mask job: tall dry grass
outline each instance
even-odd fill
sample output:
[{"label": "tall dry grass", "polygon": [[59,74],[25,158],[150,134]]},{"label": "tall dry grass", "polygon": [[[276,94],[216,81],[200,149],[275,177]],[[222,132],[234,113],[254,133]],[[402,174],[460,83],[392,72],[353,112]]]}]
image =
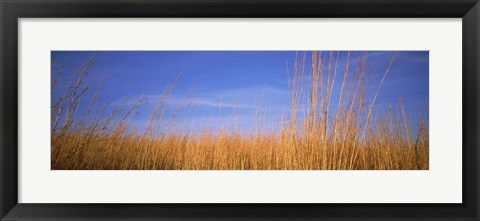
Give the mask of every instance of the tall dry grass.
[{"label": "tall dry grass", "polygon": [[[100,105],[98,87],[87,97],[87,93],[94,85],[88,81],[90,72],[96,61],[93,57],[77,70],[69,80],[65,88],[58,87],[57,82],[61,76],[62,67],[52,68],[52,90],[62,90],[62,96],[52,99],[51,168],[55,170],[425,170],[429,168],[429,153],[428,124],[422,119],[428,119],[428,114],[411,125],[401,98],[395,103],[383,108],[375,106],[383,84],[395,62],[394,54],[385,72],[381,73],[381,81],[374,81],[373,74],[367,71],[367,53],[360,54],[354,62],[350,62],[351,52],[347,53],[347,58],[341,58],[339,52],[314,52],[309,53],[298,53],[293,66],[293,73],[288,73],[288,82],[291,94],[291,106],[282,119],[275,130],[267,130],[260,127],[247,131],[234,128],[215,130],[204,127],[201,132],[183,132],[176,130],[173,125],[174,114],[186,107],[179,104],[173,111],[166,111],[170,96],[178,79],[164,88],[153,105],[145,128],[132,128],[129,123],[140,106],[144,104],[144,98],[140,97],[128,108],[116,108],[110,112],[107,105]],[[80,110],[81,101],[90,105]],[[374,91],[368,90],[374,82]]]}]

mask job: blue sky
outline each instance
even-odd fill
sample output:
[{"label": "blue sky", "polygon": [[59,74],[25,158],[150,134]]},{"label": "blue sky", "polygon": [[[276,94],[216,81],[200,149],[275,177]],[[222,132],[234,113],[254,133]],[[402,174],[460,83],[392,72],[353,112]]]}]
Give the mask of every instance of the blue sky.
[{"label": "blue sky", "polygon": [[[197,131],[206,126],[212,129],[229,126],[235,105],[236,127],[243,129],[255,128],[255,116],[259,116],[257,106],[263,107],[260,115],[264,117],[264,126],[274,127],[278,118],[288,110],[290,100],[287,79],[287,68],[292,73],[293,63],[296,55],[295,51],[102,51],[98,52],[86,51],[51,51],[52,62],[58,65],[65,65],[62,77],[59,81],[59,87],[65,87],[70,76],[86,61],[95,54],[97,61],[91,72],[91,82],[95,85],[104,77],[101,94],[101,103],[108,102],[111,109],[120,105],[130,106],[134,99],[143,94],[148,102],[152,103],[166,85],[179,78],[171,95],[168,111],[172,112],[179,103],[187,106],[175,115],[175,121],[179,129]],[[390,101],[395,104],[399,95],[403,99],[410,122],[415,122],[424,103],[428,106],[429,51],[400,51],[397,55],[394,65],[387,76],[379,94],[375,107],[380,108]],[[368,71],[376,73],[370,89],[374,92],[394,52],[388,51],[368,51]],[[146,104],[140,108],[130,122],[141,129],[146,123],[152,105]],[[52,100],[61,95],[62,90],[53,90]],[[342,74],[338,74],[334,90],[340,86]],[[359,53],[353,52],[351,58],[352,65]],[[347,52],[340,52],[340,60],[345,60]],[[86,108],[90,101],[86,99],[80,105]],[[86,94],[90,97],[93,93],[93,89]],[[334,91],[332,101],[336,100]]]}]

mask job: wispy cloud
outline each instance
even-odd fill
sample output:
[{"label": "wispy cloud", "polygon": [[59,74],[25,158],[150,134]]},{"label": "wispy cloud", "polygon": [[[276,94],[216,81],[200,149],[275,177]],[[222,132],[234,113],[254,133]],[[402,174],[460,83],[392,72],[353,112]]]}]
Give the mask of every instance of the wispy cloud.
[{"label": "wispy cloud", "polygon": [[192,93],[190,97],[186,99],[183,97],[174,97],[169,101],[173,104],[187,103],[190,105],[198,107],[227,108],[249,109],[253,109],[261,105],[262,101],[268,100],[269,105],[284,104],[288,96],[288,90],[274,87],[251,86],[250,87],[222,90],[216,90],[200,89],[196,92]]},{"label": "wispy cloud", "polygon": [[235,108],[250,109],[254,108],[254,105],[251,105],[238,103],[222,102],[222,101],[218,99],[216,100],[208,98],[199,98],[196,97],[188,99],[178,98],[172,98],[169,102],[169,103],[174,104],[186,104],[198,107],[199,106],[207,107],[220,108]]}]

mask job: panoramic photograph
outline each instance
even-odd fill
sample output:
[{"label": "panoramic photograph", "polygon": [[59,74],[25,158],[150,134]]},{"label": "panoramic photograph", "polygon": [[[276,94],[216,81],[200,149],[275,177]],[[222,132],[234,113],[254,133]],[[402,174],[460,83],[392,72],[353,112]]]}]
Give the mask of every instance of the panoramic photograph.
[{"label": "panoramic photograph", "polygon": [[429,170],[429,51],[51,51],[51,170]]}]

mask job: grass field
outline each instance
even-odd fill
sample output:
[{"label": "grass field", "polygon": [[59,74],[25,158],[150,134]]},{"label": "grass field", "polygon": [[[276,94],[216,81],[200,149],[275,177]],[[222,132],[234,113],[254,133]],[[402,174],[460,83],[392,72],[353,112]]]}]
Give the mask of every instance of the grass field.
[{"label": "grass field", "polygon": [[[290,93],[290,107],[275,121],[276,128],[258,127],[251,129],[239,129],[234,126],[215,130],[206,126],[200,131],[184,131],[176,129],[174,114],[187,106],[179,105],[175,112],[166,112],[175,84],[183,78],[172,79],[172,83],[164,86],[150,112],[147,125],[143,128],[133,127],[131,122],[137,109],[145,104],[143,97],[139,97],[127,107],[122,106],[110,111],[108,106],[99,102],[101,92],[89,82],[90,74],[97,61],[94,57],[86,62],[70,79],[62,79],[62,66],[52,64],[52,90],[62,91],[61,96],[51,102],[51,169],[56,170],[429,170],[429,150],[428,109],[424,111],[424,116],[413,123],[408,120],[402,97],[394,98],[392,103],[380,109],[375,105],[385,79],[389,77],[389,70],[395,66],[395,53],[391,59],[387,69],[379,74],[381,80],[372,86],[372,73],[366,71],[368,53],[363,53],[354,62],[350,62],[350,51],[346,59],[340,60],[337,52],[312,52],[311,54],[299,53],[294,61],[290,61],[294,72],[286,74]],[[56,82],[65,80],[69,83],[63,89]],[[79,104],[88,100],[89,105],[81,110]],[[234,125],[235,111],[232,111],[232,125]],[[332,87],[336,83],[342,87]],[[257,106],[258,111],[265,107]],[[266,122],[266,118],[259,121]]]}]

